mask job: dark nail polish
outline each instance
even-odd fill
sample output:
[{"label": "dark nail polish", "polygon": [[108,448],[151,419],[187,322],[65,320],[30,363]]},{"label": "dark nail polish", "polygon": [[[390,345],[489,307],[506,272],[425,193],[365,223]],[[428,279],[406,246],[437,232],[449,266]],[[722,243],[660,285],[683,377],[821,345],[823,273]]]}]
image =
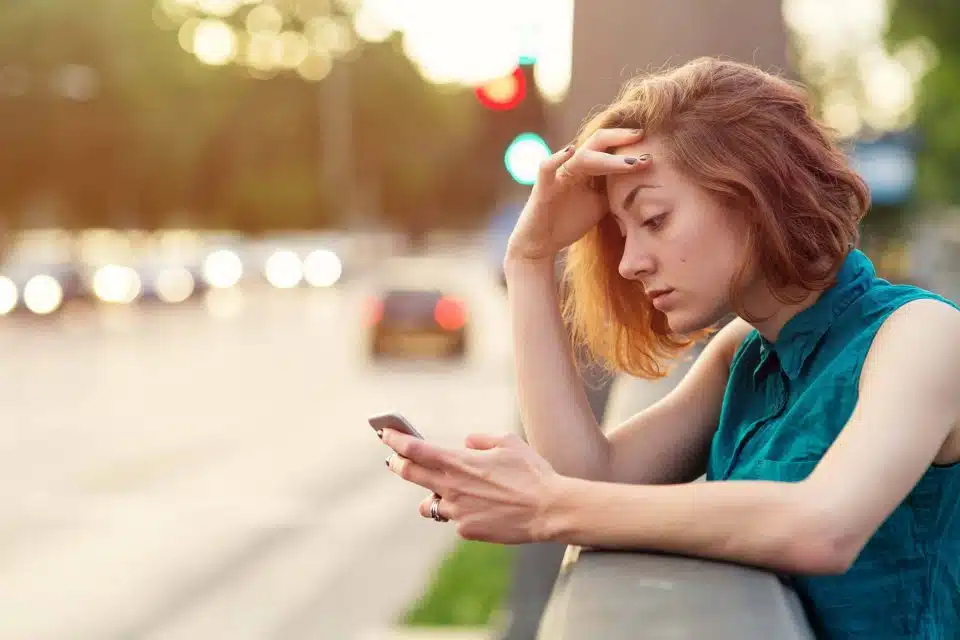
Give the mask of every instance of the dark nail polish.
[{"label": "dark nail polish", "polygon": [[642,154],[642,155],[638,157],[641,162],[645,162],[651,159],[651,154]]},{"label": "dark nail polish", "polygon": [[564,149],[564,152],[568,152],[572,150],[574,147],[573,143]]},{"label": "dark nail polish", "polygon": [[639,160],[635,157],[626,157],[625,159],[624,157],[624,162],[630,165],[635,165],[638,161]]},{"label": "dark nail polish", "polygon": [[383,437],[383,430],[381,429],[377,429],[376,432],[378,438],[382,439]]},{"label": "dark nail polish", "polygon": [[390,466],[390,459],[389,457],[385,459],[385,465],[388,469]]}]

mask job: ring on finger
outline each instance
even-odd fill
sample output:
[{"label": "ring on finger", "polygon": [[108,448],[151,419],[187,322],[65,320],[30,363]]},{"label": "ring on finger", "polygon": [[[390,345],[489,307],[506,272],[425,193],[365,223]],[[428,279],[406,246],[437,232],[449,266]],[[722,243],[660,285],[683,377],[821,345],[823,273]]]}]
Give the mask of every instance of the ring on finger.
[{"label": "ring on finger", "polygon": [[439,507],[441,499],[441,496],[435,494],[432,502],[430,508],[430,515],[432,519],[438,522],[447,522],[450,520],[439,513]]},{"label": "ring on finger", "polygon": [[566,163],[560,164],[559,170],[566,176],[572,179],[576,179],[576,175],[567,168]]}]

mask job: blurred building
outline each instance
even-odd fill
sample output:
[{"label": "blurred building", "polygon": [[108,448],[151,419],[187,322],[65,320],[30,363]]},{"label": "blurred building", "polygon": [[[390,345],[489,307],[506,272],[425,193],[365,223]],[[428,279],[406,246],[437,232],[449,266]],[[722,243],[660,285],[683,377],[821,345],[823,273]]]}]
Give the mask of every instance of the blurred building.
[{"label": "blurred building", "polygon": [[592,0],[575,2],[572,79],[567,99],[551,113],[551,132],[559,143],[571,139],[589,113],[613,100],[626,80],[640,72],[686,62],[702,55],[717,55],[755,64],[769,71],[780,71],[790,76],[787,37],[780,1],[774,0]]}]

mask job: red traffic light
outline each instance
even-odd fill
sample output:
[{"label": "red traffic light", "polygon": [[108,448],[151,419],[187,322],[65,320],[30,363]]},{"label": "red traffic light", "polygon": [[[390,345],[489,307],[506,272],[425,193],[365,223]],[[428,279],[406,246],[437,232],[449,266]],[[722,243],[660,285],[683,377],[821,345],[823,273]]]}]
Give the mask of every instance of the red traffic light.
[{"label": "red traffic light", "polygon": [[481,86],[476,88],[476,94],[481,104],[490,109],[503,111],[514,108],[522,102],[526,94],[527,82],[521,67],[517,67],[511,74],[491,81]]}]

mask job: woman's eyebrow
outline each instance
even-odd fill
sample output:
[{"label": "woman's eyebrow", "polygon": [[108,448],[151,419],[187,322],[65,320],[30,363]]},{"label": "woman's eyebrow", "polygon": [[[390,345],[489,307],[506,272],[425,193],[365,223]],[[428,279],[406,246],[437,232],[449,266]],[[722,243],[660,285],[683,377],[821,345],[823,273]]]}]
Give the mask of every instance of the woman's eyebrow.
[{"label": "woman's eyebrow", "polygon": [[654,189],[661,188],[661,185],[639,184],[632,188],[626,196],[622,204],[622,209],[625,211],[629,210],[632,206],[640,190],[645,189]]}]

